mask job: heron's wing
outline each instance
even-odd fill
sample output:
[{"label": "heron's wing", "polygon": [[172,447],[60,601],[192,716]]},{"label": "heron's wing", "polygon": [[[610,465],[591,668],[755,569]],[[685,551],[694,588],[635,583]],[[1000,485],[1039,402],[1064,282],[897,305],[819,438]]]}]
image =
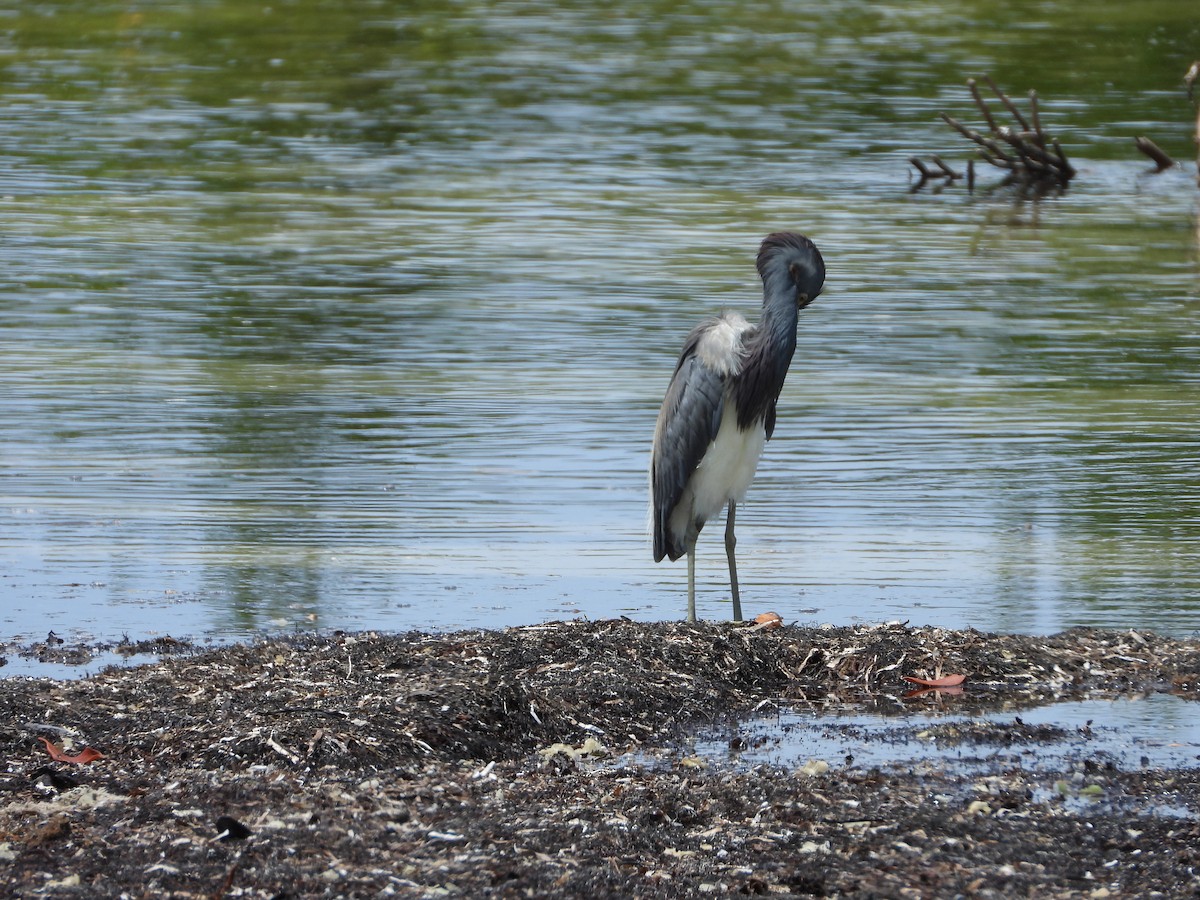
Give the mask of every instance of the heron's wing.
[{"label": "heron's wing", "polygon": [[728,314],[702,323],[688,336],[658,416],[652,455],[651,484],[653,507],[654,557],[657,562],[666,555],[675,560],[685,552],[684,535],[671,533],[670,518],[692,475],[717,433],[724,409],[725,385],[728,378],[737,372],[741,364],[742,335],[749,326],[740,315]]}]

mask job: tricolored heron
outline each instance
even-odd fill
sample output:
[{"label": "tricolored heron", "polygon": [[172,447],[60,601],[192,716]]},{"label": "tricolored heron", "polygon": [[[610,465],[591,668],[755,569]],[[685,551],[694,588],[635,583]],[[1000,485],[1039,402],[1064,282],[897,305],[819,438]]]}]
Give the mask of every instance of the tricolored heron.
[{"label": "tricolored heron", "polygon": [[757,255],[757,268],[763,283],[763,311],[759,323],[752,325],[741,315],[727,311],[698,325],[687,337],[657,418],[650,471],[655,562],[688,555],[688,621],[695,621],[695,544],[705,523],[727,506],[725,541],[729,569],[734,621],[742,618],[735,558],[735,510],[753,479],[765,442],[772,436],[776,420],[776,405],[797,344],[798,311],[808,305],[822,290],[825,272],[822,256],[809,237],[783,231],[765,237]]}]

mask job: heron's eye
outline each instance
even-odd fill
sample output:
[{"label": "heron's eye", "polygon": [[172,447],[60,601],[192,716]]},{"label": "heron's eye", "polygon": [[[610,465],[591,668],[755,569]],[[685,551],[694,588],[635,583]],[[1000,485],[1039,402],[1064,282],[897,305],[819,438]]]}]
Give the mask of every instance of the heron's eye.
[{"label": "heron's eye", "polygon": [[810,299],[809,295],[805,292],[799,292],[797,296],[797,303],[799,306],[803,306],[807,304]]}]

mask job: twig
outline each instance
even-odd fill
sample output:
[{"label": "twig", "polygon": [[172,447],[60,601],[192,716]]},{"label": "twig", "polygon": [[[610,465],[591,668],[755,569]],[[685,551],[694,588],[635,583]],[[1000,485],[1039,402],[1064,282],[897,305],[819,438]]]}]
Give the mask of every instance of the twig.
[{"label": "twig", "polygon": [[934,155],[930,158],[939,168],[942,175],[952,181],[963,177],[962,173],[953,171],[939,156]]},{"label": "twig", "polygon": [[232,888],[235,877],[241,865],[241,854],[239,851],[238,858],[229,869],[223,883],[216,893],[213,894],[213,900],[220,900],[228,895]]},{"label": "twig", "polygon": [[918,183],[912,187],[911,192],[915,192],[921,189],[927,181],[934,177],[933,173],[928,169],[919,157],[914,156],[909,159],[910,164],[916,168],[920,176]]},{"label": "twig", "polygon": [[945,113],[941,113],[941,118],[966,137],[980,146],[983,154],[988,162],[999,167],[1009,168],[1013,167],[1015,160],[1006,154],[995,141],[984,137],[979,133],[963,125]]},{"label": "twig", "polygon": [[1000,89],[989,75],[984,74],[984,77],[988,84],[999,99],[1021,126],[1024,131],[1029,132],[1033,130],[1027,121],[1012,101]]},{"label": "twig", "polygon": [[986,103],[980,95],[975,79],[969,78],[967,81],[967,85],[974,99],[976,104],[981,111],[990,129],[994,132],[999,130]]},{"label": "twig", "polygon": [[[938,155],[931,155],[930,160],[937,168],[937,172],[931,169],[917,156],[910,157],[909,161],[917,170],[920,175],[920,179],[910,191],[915,192],[919,190],[929,181],[945,179],[949,183],[963,177],[962,173],[955,172]],[[763,622],[747,630],[756,630],[774,623]]]},{"label": "twig", "polygon": [[293,764],[298,764],[302,760],[299,756],[275,740],[273,736],[269,736],[266,741],[267,746],[286,758]]},{"label": "twig", "polygon": [[1136,148],[1156,163],[1156,172],[1161,172],[1174,166],[1174,162],[1172,158],[1152,141],[1145,137],[1135,137],[1135,144]]},{"label": "twig", "polygon": [[1076,174],[1076,170],[1069,164],[1058,140],[1054,139],[1053,146],[1055,151],[1064,168],[1064,173],[1068,179],[1073,178]]},{"label": "twig", "polygon": [[[1137,149],[1153,160],[1156,165],[1155,173],[1160,173],[1170,168],[1174,167],[1175,163],[1169,155],[1148,138],[1139,136],[1134,138]],[[1187,94],[1189,101],[1195,104],[1194,85],[1200,74],[1200,60],[1194,61],[1182,79],[1187,87]],[[1200,108],[1198,106],[1194,140],[1197,146],[1197,164],[1200,169]],[[1196,180],[1200,185],[1200,173]]]}]

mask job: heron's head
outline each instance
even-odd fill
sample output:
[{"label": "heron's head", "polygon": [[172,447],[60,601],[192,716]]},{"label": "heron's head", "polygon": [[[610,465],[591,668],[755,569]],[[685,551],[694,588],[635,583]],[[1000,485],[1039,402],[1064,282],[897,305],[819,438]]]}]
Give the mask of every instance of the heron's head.
[{"label": "heron's head", "polygon": [[788,232],[777,232],[766,237],[761,244],[757,259],[757,267],[768,295],[786,293],[794,295],[797,308],[804,308],[818,296],[823,288],[825,273],[823,258],[814,243],[804,235]]}]

